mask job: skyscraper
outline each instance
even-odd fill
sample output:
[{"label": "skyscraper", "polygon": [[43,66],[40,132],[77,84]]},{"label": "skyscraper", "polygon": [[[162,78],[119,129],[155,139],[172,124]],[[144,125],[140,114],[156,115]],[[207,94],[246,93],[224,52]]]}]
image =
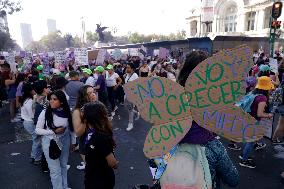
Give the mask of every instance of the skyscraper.
[{"label": "skyscraper", "polygon": [[20,26],[21,30],[21,34],[22,38],[23,48],[27,47],[33,40],[32,33],[31,24],[23,23],[21,23]]},{"label": "skyscraper", "polygon": [[47,26],[48,34],[53,33],[51,32],[56,32],[57,31],[56,24],[56,20],[51,19],[47,19]]}]

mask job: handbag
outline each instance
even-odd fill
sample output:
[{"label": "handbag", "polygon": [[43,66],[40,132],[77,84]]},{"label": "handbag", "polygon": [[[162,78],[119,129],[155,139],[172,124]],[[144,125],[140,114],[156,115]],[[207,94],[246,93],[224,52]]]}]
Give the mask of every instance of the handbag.
[{"label": "handbag", "polygon": [[49,157],[54,160],[58,159],[59,158],[61,154],[61,150],[58,145],[56,141],[53,139],[50,140],[49,153]]}]

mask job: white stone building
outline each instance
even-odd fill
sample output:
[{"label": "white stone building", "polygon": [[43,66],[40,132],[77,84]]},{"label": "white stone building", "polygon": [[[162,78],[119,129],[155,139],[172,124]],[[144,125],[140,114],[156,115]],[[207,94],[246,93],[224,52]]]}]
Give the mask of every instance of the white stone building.
[{"label": "white stone building", "polygon": [[[264,37],[268,37],[270,29],[269,29],[271,14],[272,6],[275,0],[202,0],[201,7],[192,10],[188,18],[186,18],[187,24],[187,33],[188,37],[203,37],[207,36],[213,38],[218,35],[227,36],[243,36]],[[282,26],[278,33],[281,38],[283,38],[283,31],[284,13],[282,10],[282,16],[277,20],[282,21]]]}]

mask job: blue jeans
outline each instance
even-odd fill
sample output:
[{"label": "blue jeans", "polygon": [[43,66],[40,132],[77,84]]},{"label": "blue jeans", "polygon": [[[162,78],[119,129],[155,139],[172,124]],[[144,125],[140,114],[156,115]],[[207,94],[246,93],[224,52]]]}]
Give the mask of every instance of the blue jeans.
[{"label": "blue jeans", "polygon": [[36,161],[40,161],[41,159],[42,153],[41,140],[41,136],[37,135],[35,132],[35,126],[33,121],[25,121],[24,120],[23,125],[26,131],[30,134],[31,134],[32,138],[32,143],[31,158],[32,158]]},{"label": "blue jeans", "polygon": [[244,161],[247,161],[249,156],[250,155],[252,151],[254,146],[254,142],[248,142],[250,143],[245,143],[243,150],[243,152],[242,156]]},{"label": "blue jeans", "polygon": [[66,131],[64,135],[59,137],[59,141],[60,141],[62,145],[60,158],[56,159],[57,160],[50,159],[49,154],[49,149],[50,141],[51,139],[49,137],[45,136],[42,137],[42,145],[45,157],[47,161],[50,172],[51,181],[52,183],[53,189],[64,189],[68,188],[67,177],[67,165],[69,156],[70,142],[70,132]]}]

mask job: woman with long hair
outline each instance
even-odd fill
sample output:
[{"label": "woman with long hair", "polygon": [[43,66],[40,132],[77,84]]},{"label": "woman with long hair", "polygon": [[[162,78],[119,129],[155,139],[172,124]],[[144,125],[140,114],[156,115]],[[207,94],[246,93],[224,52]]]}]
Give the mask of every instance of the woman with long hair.
[{"label": "woman with long hair", "polygon": [[25,83],[23,84],[22,93],[22,97],[19,102],[21,107],[21,116],[23,120],[24,120],[23,125],[25,129],[32,137],[32,147],[31,154],[30,159],[31,157],[31,162],[37,165],[41,163],[42,151],[40,137],[35,132],[35,125],[33,120],[34,118],[33,99],[34,94],[35,96],[35,92],[33,88],[33,85],[29,83]]},{"label": "woman with long hair", "polygon": [[8,86],[8,96],[10,103],[10,115],[11,121],[12,123],[20,121],[20,119],[16,118],[16,113],[17,109],[16,104],[16,98],[17,88],[20,83],[26,79],[26,75],[23,73],[15,74],[11,73],[10,79],[6,80],[5,79],[5,84],[7,88]]},{"label": "woman with long hair", "polygon": [[77,166],[77,169],[81,170],[85,169],[85,152],[84,143],[86,136],[86,125],[82,122],[82,118],[83,114],[82,109],[85,104],[89,102],[95,102],[97,99],[95,91],[92,86],[88,85],[85,85],[80,88],[80,89],[77,96],[77,100],[75,108],[72,115],[74,130],[76,134],[79,138],[79,152],[83,161],[83,162],[80,163],[82,164]]},{"label": "woman with long hair", "polygon": [[[43,136],[42,139],[42,145],[43,151],[49,167],[51,180],[53,189],[64,189],[68,188],[67,179],[67,164],[69,156],[69,150],[74,148],[76,143],[75,136],[73,133],[74,129],[73,126],[71,113],[67,101],[65,94],[60,89],[51,93],[48,107],[40,113],[36,127],[36,133]],[[50,158],[49,153],[50,142],[53,138],[61,150],[60,158],[54,160]]]},{"label": "woman with long hair", "polygon": [[117,169],[119,163],[116,159],[113,151],[116,146],[113,137],[112,127],[111,123],[108,118],[108,113],[106,107],[100,102],[93,103],[89,103],[84,106],[83,122],[86,124],[87,130],[87,137],[85,142],[86,148],[86,159],[85,182],[85,189],[113,189],[115,184],[115,177],[113,169]]},{"label": "woman with long hair", "polygon": [[[205,145],[205,152],[209,165],[211,175],[212,179],[213,189],[221,189],[221,181],[231,187],[236,187],[239,182],[239,177],[238,172],[236,168],[229,157],[225,148],[221,142],[217,139],[213,133],[201,127],[193,120],[192,126],[184,138],[180,143],[194,144]],[[209,57],[207,52],[197,50],[199,51],[194,51],[188,54],[178,76],[177,81],[181,86],[185,86],[186,81],[189,75],[198,64]]]}]

